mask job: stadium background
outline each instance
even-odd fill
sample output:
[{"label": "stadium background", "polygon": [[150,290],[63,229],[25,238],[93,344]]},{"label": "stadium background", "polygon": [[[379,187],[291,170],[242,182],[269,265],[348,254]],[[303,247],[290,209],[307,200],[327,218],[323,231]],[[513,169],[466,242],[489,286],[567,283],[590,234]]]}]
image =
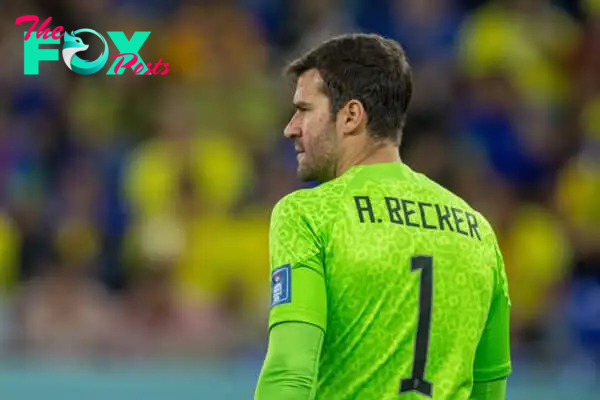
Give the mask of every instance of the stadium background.
[{"label": "stadium background", "polygon": [[[515,371],[509,386],[509,399],[600,398],[600,1],[497,0],[493,1],[413,0],[250,0],[240,1],[130,0],[4,0],[0,28],[0,284],[0,391],[2,398],[131,398],[250,398],[265,350],[268,295],[267,221],[274,202],[301,184],[295,179],[295,159],[291,145],[282,141],[282,130],[290,113],[290,90],[279,77],[282,65],[302,50],[334,34],[355,31],[377,32],[400,40],[407,52],[415,72],[415,94],[401,152],[406,162],[465,197],[495,225],[505,257],[513,301],[513,352]],[[23,27],[14,25],[16,17],[28,14],[54,18],[49,26],[105,31],[152,31],[140,52],[145,62],[168,61],[173,69],[164,76],[103,75],[78,76],[61,62],[41,62],[39,76],[23,75]],[[93,60],[100,53],[90,48],[83,56]]]}]

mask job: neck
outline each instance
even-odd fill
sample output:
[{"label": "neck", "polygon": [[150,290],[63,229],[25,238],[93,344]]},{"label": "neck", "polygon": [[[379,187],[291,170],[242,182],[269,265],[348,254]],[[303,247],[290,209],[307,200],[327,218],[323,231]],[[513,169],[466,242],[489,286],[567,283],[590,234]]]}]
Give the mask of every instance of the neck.
[{"label": "neck", "polygon": [[390,141],[386,141],[361,148],[363,149],[355,152],[350,152],[347,157],[343,157],[341,161],[338,165],[336,176],[340,176],[353,166],[397,162],[402,162],[399,152],[397,144]]}]

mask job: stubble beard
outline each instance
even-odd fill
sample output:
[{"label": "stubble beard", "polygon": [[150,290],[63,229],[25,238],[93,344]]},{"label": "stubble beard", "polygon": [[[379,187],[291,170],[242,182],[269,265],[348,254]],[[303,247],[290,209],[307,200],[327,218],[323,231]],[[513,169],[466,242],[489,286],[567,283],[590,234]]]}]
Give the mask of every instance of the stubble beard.
[{"label": "stubble beard", "polygon": [[326,132],[322,133],[312,146],[313,150],[310,155],[304,152],[302,162],[299,161],[297,172],[299,179],[305,182],[315,181],[323,183],[335,178],[337,140],[336,139],[334,128],[330,127]]}]

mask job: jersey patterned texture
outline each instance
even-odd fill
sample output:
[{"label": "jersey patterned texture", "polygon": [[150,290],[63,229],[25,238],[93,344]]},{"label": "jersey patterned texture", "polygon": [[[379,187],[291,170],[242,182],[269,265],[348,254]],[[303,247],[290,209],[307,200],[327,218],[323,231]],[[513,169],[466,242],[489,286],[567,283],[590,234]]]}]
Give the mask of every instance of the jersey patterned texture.
[{"label": "jersey patterned texture", "polygon": [[388,163],[353,167],[340,177],[316,188],[299,190],[283,198],[275,207],[271,220],[270,245],[273,297],[269,323],[271,327],[281,322],[298,321],[313,324],[324,330],[325,336],[319,367],[316,398],[324,400],[377,399],[468,399],[474,381],[488,381],[505,377],[511,373],[509,350],[509,323],[510,303],[504,266],[494,233],[489,223],[459,197],[401,163]]}]

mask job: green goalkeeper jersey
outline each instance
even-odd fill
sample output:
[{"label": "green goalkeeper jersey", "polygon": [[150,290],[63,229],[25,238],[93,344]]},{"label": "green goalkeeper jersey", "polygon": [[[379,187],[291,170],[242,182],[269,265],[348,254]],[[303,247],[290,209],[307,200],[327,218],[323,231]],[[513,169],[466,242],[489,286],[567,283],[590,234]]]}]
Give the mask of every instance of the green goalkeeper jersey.
[{"label": "green goalkeeper jersey", "polygon": [[271,221],[270,250],[272,298],[269,327],[289,320],[313,324],[323,329],[325,338],[319,363],[316,398],[324,400],[419,399],[429,397],[436,399],[468,400],[474,381],[490,381],[510,375],[509,330],[510,303],[504,265],[493,230],[488,222],[459,197],[400,162],[354,166],[340,177],[316,188],[299,190],[283,198],[274,209]]}]

